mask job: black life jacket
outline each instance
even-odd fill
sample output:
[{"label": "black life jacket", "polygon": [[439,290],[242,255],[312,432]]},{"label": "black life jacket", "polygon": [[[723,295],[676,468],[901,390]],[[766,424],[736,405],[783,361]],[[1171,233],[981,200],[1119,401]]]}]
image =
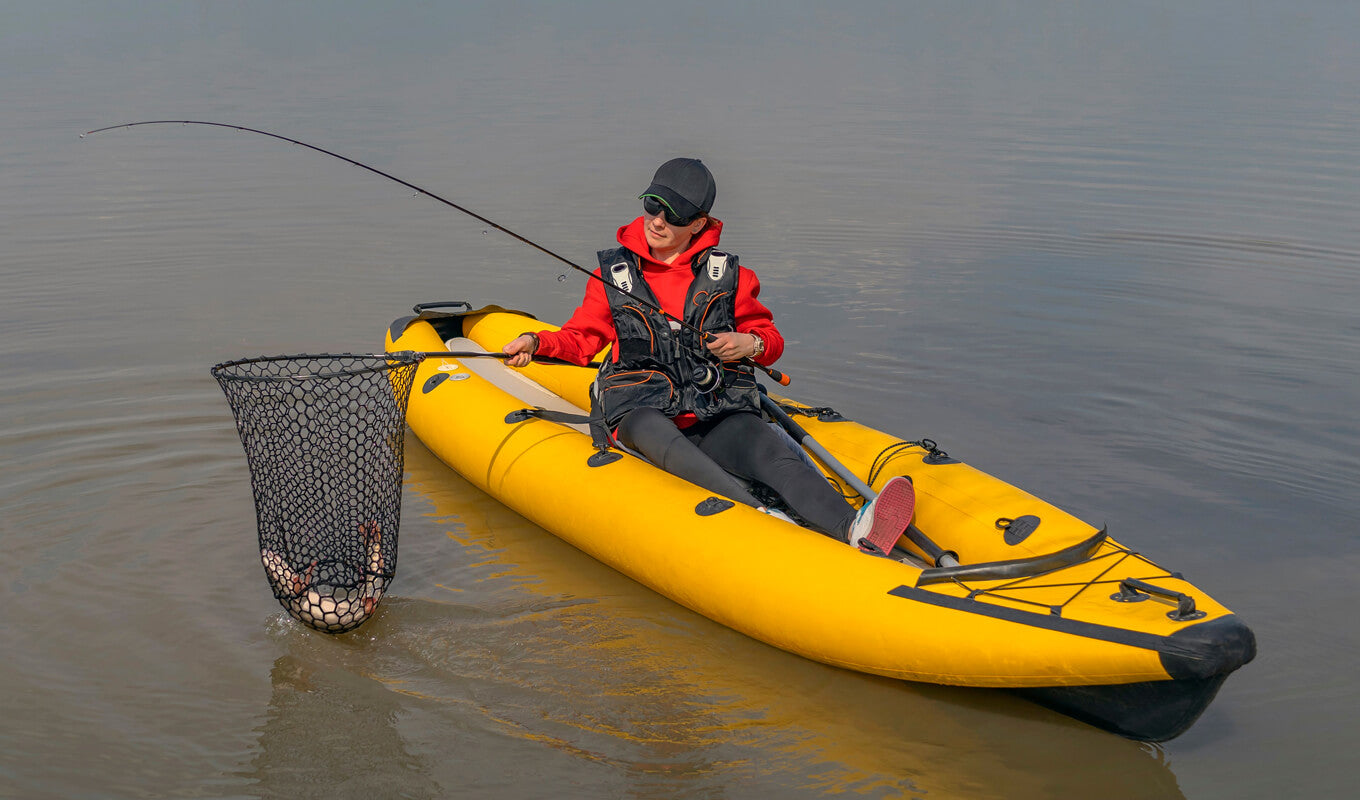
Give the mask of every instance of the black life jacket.
[{"label": "black life jacket", "polygon": [[[639,266],[637,255],[622,247],[599,251],[598,257],[617,337],[617,361],[607,361],[600,370],[593,394],[594,412],[612,430],[627,412],[639,407],[654,407],[671,417],[687,411],[704,421],[740,410],[759,411],[759,397],[753,369],[738,362],[716,363],[696,333],[671,321],[614,288],[616,286],[660,307]],[[711,333],[735,331],[735,305],[739,268],[738,257],[710,249],[698,253],[690,266],[695,275],[686,295],[684,322],[698,330]],[[705,373],[713,378],[711,391],[701,389]]]}]

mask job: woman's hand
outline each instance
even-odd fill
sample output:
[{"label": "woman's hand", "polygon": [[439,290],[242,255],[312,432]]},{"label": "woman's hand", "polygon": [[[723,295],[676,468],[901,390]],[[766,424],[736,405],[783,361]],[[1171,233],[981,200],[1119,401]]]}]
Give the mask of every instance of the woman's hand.
[{"label": "woman's hand", "polygon": [[744,358],[754,357],[760,349],[756,334],[735,332],[711,333],[706,343],[709,351],[723,361],[738,361]]},{"label": "woman's hand", "polygon": [[539,343],[537,337],[530,333],[524,333],[503,347],[502,352],[510,356],[505,362],[509,366],[520,368],[526,366],[532,362],[532,355],[538,348]]}]

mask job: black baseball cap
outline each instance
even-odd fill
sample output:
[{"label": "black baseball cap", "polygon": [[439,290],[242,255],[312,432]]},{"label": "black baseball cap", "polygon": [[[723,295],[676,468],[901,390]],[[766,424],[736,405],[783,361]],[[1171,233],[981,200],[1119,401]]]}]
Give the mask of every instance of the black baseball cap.
[{"label": "black baseball cap", "polygon": [[656,172],[650,185],[639,197],[654,196],[663,201],[681,219],[690,219],[710,212],[716,196],[716,185],[710,170],[697,158],[675,158],[663,164]]}]

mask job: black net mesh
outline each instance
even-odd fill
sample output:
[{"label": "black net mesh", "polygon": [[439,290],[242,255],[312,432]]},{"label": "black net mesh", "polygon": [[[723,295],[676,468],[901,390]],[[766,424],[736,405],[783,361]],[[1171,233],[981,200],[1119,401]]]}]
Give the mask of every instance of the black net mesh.
[{"label": "black net mesh", "polygon": [[315,630],[340,634],[360,626],[373,612],[395,573],[403,469],[405,412],[419,358],[413,355],[343,355],[270,356],[223,363],[211,368],[229,401],[247,457],[256,508],[261,558],[274,595],[291,616]]}]

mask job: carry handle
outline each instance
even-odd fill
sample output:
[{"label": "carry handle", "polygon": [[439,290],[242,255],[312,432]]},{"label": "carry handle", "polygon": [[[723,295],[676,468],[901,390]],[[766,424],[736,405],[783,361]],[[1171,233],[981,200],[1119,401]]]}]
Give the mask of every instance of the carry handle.
[{"label": "carry handle", "polygon": [[1177,621],[1188,621],[1203,618],[1206,612],[1196,610],[1194,598],[1184,593],[1178,592],[1134,578],[1125,578],[1119,582],[1120,591],[1112,595],[1110,599],[1120,602],[1136,602],[1147,599],[1150,594],[1177,602],[1177,609],[1167,614],[1168,618]]},{"label": "carry handle", "polygon": [[461,308],[465,312],[473,310],[471,304],[465,301],[438,301],[434,302],[417,303],[413,307],[413,312],[418,315],[424,311],[429,309],[440,308]]}]

